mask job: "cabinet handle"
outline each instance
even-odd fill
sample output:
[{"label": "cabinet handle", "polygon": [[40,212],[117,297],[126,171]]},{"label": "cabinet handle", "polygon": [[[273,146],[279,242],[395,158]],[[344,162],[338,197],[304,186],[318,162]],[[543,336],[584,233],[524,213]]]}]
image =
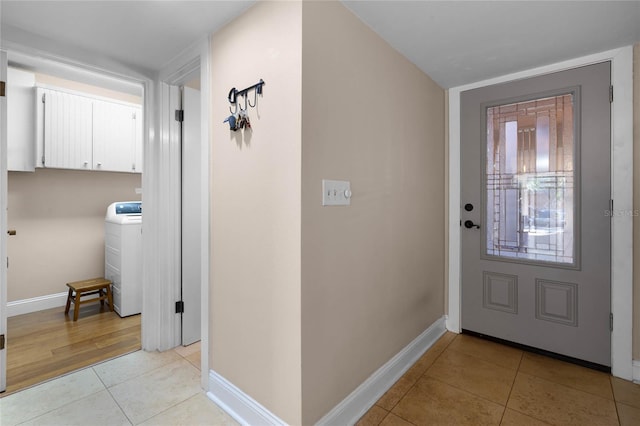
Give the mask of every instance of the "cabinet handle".
[{"label": "cabinet handle", "polygon": [[101,161],[100,163],[99,161],[97,164],[97,167],[101,167],[102,165]]}]

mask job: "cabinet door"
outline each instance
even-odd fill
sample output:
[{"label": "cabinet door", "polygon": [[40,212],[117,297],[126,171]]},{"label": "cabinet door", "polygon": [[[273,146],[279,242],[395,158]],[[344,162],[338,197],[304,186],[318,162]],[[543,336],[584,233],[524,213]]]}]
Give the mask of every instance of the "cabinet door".
[{"label": "cabinet door", "polygon": [[38,89],[36,102],[43,102],[42,111],[42,132],[42,149],[43,155],[38,166],[42,167],[76,169],[91,169],[92,161],[92,100],[88,98],[49,89]]},{"label": "cabinet door", "polygon": [[94,153],[93,170],[128,172],[135,171],[136,143],[138,129],[136,123],[139,113],[137,107],[110,102],[94,100],[94,122],[93,131]]},{"label": "cabinet door", "polygon": [[13,68],[8,68],[7,87],[7,139],[8,171],[34,171],[35,145],[35,129],[34,122],[35,114],[33,98],[34,94],[35,77],[33,73]]}]

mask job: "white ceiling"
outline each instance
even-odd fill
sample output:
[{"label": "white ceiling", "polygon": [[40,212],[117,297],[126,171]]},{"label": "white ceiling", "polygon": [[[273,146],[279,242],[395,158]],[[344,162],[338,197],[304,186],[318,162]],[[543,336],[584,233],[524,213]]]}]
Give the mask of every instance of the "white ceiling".
[{"label": "white ceiling", "polygon": [[453,87],[611,49],[640,42],[640,1],[343,1],[349,8],[383,38],[443,87]]},{"label": "white ceiling", "polygon": [[[467,1],[345,1],[344,4],[362,20],[443,87],[448,88],[626,45],[640,41],[640,1]],[[26,1],[0,0],[1,40],[21,45],[41,44],[41,49],[63,46],[96,55],[120,63],[147,74],[159,71],[182,51],[209,33],[215,31],[250,7],[254,1]]]},{"label": "white ceiling", "polygon": [[147,74],[159,71],[186,48],[191,46],[209,33],[217,30],[250,7],[255,1],[52,1],[31,1],[1,0],[0,6],[2,38],[22,45],[49,42],[77,48],[83,52],[93,52],[114,61],[119,62]]}]

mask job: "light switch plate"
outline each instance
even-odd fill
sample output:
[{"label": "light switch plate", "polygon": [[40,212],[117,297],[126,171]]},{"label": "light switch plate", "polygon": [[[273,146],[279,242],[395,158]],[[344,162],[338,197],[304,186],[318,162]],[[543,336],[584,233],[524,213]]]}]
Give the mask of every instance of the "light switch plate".
[{"label": "light switch plate", "polygon": [[351,194],[350,181],[325,180],[327,179],[322,180],[322,189],[323,193],[322,198],[322,206],[331,206],[350,205]]}]

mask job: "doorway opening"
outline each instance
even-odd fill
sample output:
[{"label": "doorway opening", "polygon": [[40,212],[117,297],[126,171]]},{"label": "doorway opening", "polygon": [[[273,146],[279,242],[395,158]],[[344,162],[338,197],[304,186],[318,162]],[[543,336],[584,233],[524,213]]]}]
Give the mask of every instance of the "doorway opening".
[{"label": "doorway opening", "polygon": [[[8,227],[11,232],[7,240],[9,263],[7,274],[7,389],[3,396],[32,385],[99,362],[140,349],[141,306],[112,312],[110,306],[96,303],[80,306],[78,321],[72,320],[75,307],[65,316],[66,283],[105,276],[105,216],[111,203],[126,201],[142,201],[142,147],[144,136],[144,91],[141,84],[69,66],[9,52],[9,70],[7,82],[8,138]],[[142,292],[142,281],[138,278],[128,284],[127,293],[135,286]]]}]

